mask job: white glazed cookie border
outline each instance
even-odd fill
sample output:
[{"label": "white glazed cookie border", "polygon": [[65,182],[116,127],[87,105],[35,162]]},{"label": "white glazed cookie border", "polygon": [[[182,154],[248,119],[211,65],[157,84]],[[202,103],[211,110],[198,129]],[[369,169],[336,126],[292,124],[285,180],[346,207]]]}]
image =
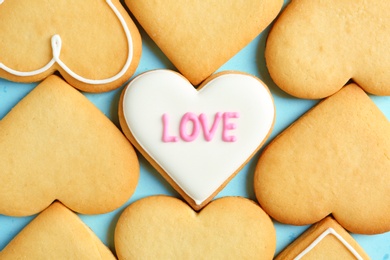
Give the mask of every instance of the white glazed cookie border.
[{"label": "white glazed cookie border", "polygon": [[[61,37],[57,34],[52,36],[51,41],[52,50],[53,58],[43,67],[39,69],[33,71],[25,72],[17,71],[10,68],[0,62],[0,68],[7,72],[16,76],[26,77],[30,76],[34,76],[44,72],[48,70],[56,63],[67,73],[72,77],[81,82],[89,84],[105,84],[110,83],[115,81],[124,75],[130,66],[131,62],[133,58],[133,53],[132,38],[128,27],[124,19],[120,13],[111,1],[112,0],[106,0],[106,2],[115,14],[120,22],[126,35],[128,46],[128,56],[126,62],[124,66],[119,73],[109,78],[105,79],[96,80],[92,79],[88,79],[81,76],[72,71],[66,64],[61,61],[60,56],[61,48],[62,44]],[[6,1],[4,0],[0,0],[0,5]]]},{"label": "white glazed cookie border", "polygon": [[296,260],[298,260],[302,258],[304,256],[322,241],[327,235],[331,234],[335,236],[358,260],[363,260],[363,259],[355,249],[340,235],[332,228],[328,228],[319,236],[306,248],[297,256],[293,259]]}]

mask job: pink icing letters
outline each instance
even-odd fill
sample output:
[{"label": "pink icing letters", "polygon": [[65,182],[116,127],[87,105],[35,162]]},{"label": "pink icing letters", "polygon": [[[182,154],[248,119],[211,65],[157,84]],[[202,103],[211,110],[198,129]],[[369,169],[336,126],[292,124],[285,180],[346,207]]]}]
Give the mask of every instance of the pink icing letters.
[{"label": "pink icing letters", "polygon": [[208,124],[206,115],[204,114],[203,113],[199,115],[199,120],[202,126],[203,132],[204,137],[206,141],[210,142],[213,138],[217,129],[218,125],[222,118],[222,114],[221,112],[217,112],[215,116],[214,121],[209,131],[208,128]]},{"label": "pink icing letters", "polygon": [[[233,135],[229,135],[229,131],[237,128],[237,124],[228,121],[234,118],[239,118],[239,112],[216,112],[213,123],[209,126],[208,120],[206,115],[202,113],[198,116],[194,113],[190,112],[186,112],[182,117],[180,123],[179,129],[179,133],[180,139],[186,142],[191,142],[197,139],[202,130],[204,139],[208,142],[212,141],[219,126],[222,120],[222,135],[221,139],[225,142],[235,142],[237,139],[237,137]],[[168,142],[172,142],[174,143],[180,141],[178,136],[168,134],[169,124],[169,115],[165,113],[162,116],[163,129],[162,137],[162,141],[166,143]]]},{"label": "pink icing letters", "polygon": [[[198,136],[200,132],[200,123],[198,118],[194,113],[188,112],[186,113],[185,113],[181,120],[180,125],[180,136],[182,139],[183,140],[187,142],[191,142],[195,140]],[[192,133],[190,134],[187,133],[186,128],[187,125],[189,121],[191,121],[193,126]]]},{"label": "pink icing letters", "polygon": [[228,123],[228,120],[231,118],[239,118],[239,113],[235,112],[225,112],[223,115],[223,125],[222,140],[226,142],[234,142],[237,140],[236,136],[229,136],[228,134],[228,130],[232,130],[237,128],[237,125],[233,123]]},{"label": "pink icing letters", "polygon": [[162,138],[163,142],[176,142],[178,141],[178,137],[174,136],[169,136],[168,133],[168,124],[169,120],[168,115],[164,113],[162,117],[163,125],[163,134]]}]

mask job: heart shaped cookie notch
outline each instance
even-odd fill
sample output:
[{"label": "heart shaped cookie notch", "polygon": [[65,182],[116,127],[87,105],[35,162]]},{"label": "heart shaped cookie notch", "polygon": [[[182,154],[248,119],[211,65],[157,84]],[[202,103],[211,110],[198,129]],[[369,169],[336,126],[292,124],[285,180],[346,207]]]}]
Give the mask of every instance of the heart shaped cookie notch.
[{"label": "heart shaped cookie notch", "polygon": [[226,72],[217,74],[210,78],[196,90],[184,77],[177,73],[169,70],[157,70],[144,73],[132,80],[122,93],[119,110],[119,117],[121,126],[125,134],[133,144],[169,183],[175,188],[194,209],[200,209],[210,201],[260,148],[270,134],[274,122],[275,110],[272,97],[267,87],[258,79],[250,75],[237,72]]},{"label": "heart shaped cookie notch", "polygon": [[139,200],[127,207],[120,217],[115,230],[115,247],[118,259],[251,259],[272,259],[275,251],[276,239],[275,229],[269,216],[256,204],[250,200],[238,197],[226,197],[215,200],[208,205],[199,213],[194,212],[189,206],[179,199],[165,196],[155,196]]}]

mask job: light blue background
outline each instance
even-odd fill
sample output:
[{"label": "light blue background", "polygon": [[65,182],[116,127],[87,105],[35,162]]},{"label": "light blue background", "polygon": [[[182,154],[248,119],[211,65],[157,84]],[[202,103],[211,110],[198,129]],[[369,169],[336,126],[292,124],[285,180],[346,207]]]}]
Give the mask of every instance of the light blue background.
[{"label": "light blue background", "polygon": [[[266,68],[263,54],[268,28],[260,35],[217,71],[236,70],[252,74],[263,80],[269,87],[273,95],[276,108],[276,120],[273,132],[267,143],[319,101],[297,99],[286,94],[275,85],[270,78]],[[81,219],[93,230],[104,243],[114,250],[114,243],[113,239],[115,224],[120,214],[127,205],[143,197],[156,194],[165,194],[180,197],[150,165],[145,159],[139,156],[141,166],[140,179],[135,193],[125,205],[111,213],[91,216],[87,215],[80,215]],[[261,150],[256,155],[217,196],[242,196],[255,200],[253,188],[253,171]],[[173,66],[145,33],[140,29],[143,41],[143,48],[142,57],[138,69],[133,77],[143,72],[154,69],[167,68],[175,70]],[[14,83],[0,79],[0,119],[4,117],[14,105],[34,88],[37,84],[26,84]],[[384,234],[371,236],[351,234],[373,259],[390,259],[390,232]],[[107,93],[99,94],[84,93],[93,103],[119,127],[117,112],[119,97],[123,87]],[[0,215],[0,250],[26,225],[31,221],[33,217],[14,218]],[[289,226],[274,222],[277,234],[277,253],[301,234],[307,227]],[[390,120],[390,97],[374,97],[372,99]]]}]

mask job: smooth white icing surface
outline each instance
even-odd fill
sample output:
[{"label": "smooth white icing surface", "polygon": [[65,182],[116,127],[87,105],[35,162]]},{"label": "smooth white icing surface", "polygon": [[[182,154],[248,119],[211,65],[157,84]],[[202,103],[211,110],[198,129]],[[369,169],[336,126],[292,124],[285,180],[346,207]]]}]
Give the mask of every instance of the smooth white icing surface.
[{"label": "smooth white icing surface", "polygon": [[332,228],[329,228],[326,230],[316,239],[304,250],[296,257],[295,256],[294,260],[298,260],[302,258],[304,256],[322,241],[327,235],[331,234],[335,236],[358,260],[363,260],[363,259],[355,249],[341,236]]},{"label": "smooth white icing surface", "polygon": [[[130,32],[124,19],[116,7],[112,4],[111,0],[106,0],[107,3],[112,10],[115,14],[120,22],[126,35],[128,46],[128,56],[126,62],[124,66],[119,73],[109,78],[96,80],[94,79],[88,79],[81,76],[72,71],[60,58],[62,42],[60,35],[52,35],[51,42],[53,58],[43,67],[39,69],[32,71],[24,72],[15,70],[6,66],[6,65],[0,62],[0,68],[11,74],[22,77],[31,76],[37,75],[44,72],[48,70],[56,63],[65,71],[72,77],[78,80],[78,81],[90,84],[105,84],[113,82],[123,76],[126,72],[130,66],[133,57],[133,53],[132,38]],[[0,0],[1,5],[5,0]]]},{"label": "smooth white icing surface", "polygon": [[[273,125],[275,111],[272,98],[266,87],[260,81],[249,75],[237,74],[224,74],[214,79],[198,91],[184,78],[173,71],[165,70],[158,70],[143,73],[130,82],[124,94],[123,101],[124,117],[133,136],[154,161],[161,166],[183,191],[199,205],[214,193],[253,153],[267,136]],[[235,125],[235,129],[229,129],[228,134],[237,138],[234,142],[227,142],[222,139],[223,125],[219,123],[211,141],[206,141],[201,132],[198,137],[190,142],[183,141],[179,136],[181,119],[188,111],[199,116],[202,112],[208,119],[209,123],[208,129],[211,129],[216,113],[221,112],[229,112],[240,113],[238,118],[229,118],[229,124]],[[177,137],[175,142],[163,142],[163,127],[169,134]],[[169,126],[163,126],[163,114],[169,115]]]}]

